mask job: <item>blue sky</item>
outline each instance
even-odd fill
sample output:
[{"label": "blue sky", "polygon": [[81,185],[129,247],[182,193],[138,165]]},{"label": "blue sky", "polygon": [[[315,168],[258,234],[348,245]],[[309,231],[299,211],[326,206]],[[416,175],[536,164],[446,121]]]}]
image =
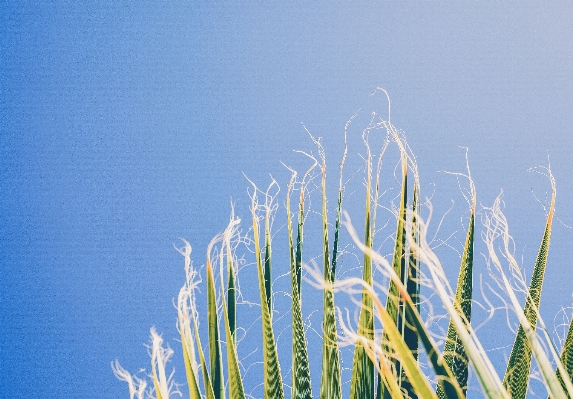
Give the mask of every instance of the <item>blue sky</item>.
[{"label": "blue sky", "polygon": [[[153,324],[177,351],[173,301],[183,280],[182,259],[172,246],[183,236],[193,244],[195,264],[201,265],[209,239],[226,226],[232,197],[243,219],[248,220],[247,181],[243,174],[264,187],[272,174],[285,189],[288,176],[280,161],[301,169],[307,163],[291,150],[310,150],[313,146],[300,122],[323,140],[333,162],[339,158],[343,126],[358,108],[367,113],[386,109],[382,96],[369,96],[378,87],[386,88],[392,99],[392,123],[405,131],[418,160],[424,192],[434,193],[435,214],[442,215],[456,201],[443,233],[459,231],[466,206],[453,178],[437,170],[464,171],[465,165],[463,146],[467,147],[480,203],[488,207],[503,188],[507,214],[516,242],[516,253],[530,273],[544,224],[544,212],[531,190],[543,200],[548,181],[526,171],[533,164],[547,164],[548,154],[557,183],[557,215],[564,224],[573,225],[573,156],[573,6],[566,2],[489,3],[351,2],[315,3],[250,2],[246,4],[194,2],[99,2],[95,5],[72,2],[2,2],[0,9],[0,321],[0,397],[51,397],[115,398],[127,394],[126,387],[114,378],[108,363],[117,358],[132,371],[148,366],[145,344]],[[573,231],[556,221],[541,311],[549,325],[560,309],[571,305],[573,276],[569,270]],[[364,152],[357,134],[350,143],[354,153]],[[497,351],[499,361],[503,370],[503,351]],[[180,383],[184,370],[177,365]]]}]

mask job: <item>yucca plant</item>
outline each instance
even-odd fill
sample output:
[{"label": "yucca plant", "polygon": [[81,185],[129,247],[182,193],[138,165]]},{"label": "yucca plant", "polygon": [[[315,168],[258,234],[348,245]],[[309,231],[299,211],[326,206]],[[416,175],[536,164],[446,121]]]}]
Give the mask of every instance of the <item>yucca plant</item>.
[{"label": "yucca plant", "polygon": [[[248,236],[239,232],[240,220],[232,213],[228,227],[209,244],[205,263],[206,309],[198,309],[195,296],[201,280],[191,261],[191,245],[185,241],[179,252],[184,256],[186,279],[177,300],[179,330],[189,398],[240,399],[247,397],[237,339],[237,312],[238,246],[248,242],[253,253],[260,297],[262,358],[264,370],[260,377],[264,398],[307,398],[342,399],[344,380],[340,345],[353,345],[354,349],[350,379],[350,399],[381,398],[462,398],[466,396],[470,366],[486,398],[526,398],[533,356],[551,398],[571,398],[573,394],[573,320],[570,326],[560,355],[548,334],[539,313],[543,277],[546,269],[555,201],[555,183],[549,168],[536,168],[548,176],[552,186],[552,194],[546,224],[524,306],[519,305],[512,283],[523,281],[521,271],[509,248],[509,229],[498,197],[491,208],[482,209],[484,229],[482,235],[488,250],[488,265],[500,290],[504,291],[520,323],[504,377],[498,375],[471,324],[473,292],[474,246],[476,232],[476,191],[469,173],[456,176],[467,180],[469,215],[456,290],[452,290],[439,260],[427,241],[428,218],[422,218],[422,194],[415,159],[404,137],[390,122],[375,114],[363,134],[366,152],[365,159],[364,236],[360,239],[344,206],[344,166],[347,154],[346,128],[344,132],[344,152],[340,163],[334,227],[328,221],[326,154],[319,140],[311,136],[319,157],[306,154],[313,162],[301,179],[293,168],[285,201],[287,239],[285,243],[273,243],[272,225],[278,208],[275,197],[254,187],[251,193],[251,227]],[[273,248],[276,244],[288,246],[290,282],[292,346],[291,382],[287,382],[282,371],[273,316]],[[391,256],[384,256],[376,248],[376,218],[380,209],[382,161],[391,145],[398,149],[401,179],[398,205],[392,208],[396,223]],[[116,361],[112,365],[115,376],[128,383],[130,397],[167,399],[179,391],[165,368],[173,350],[163,347],[161,337],[152,329],[150,389],[145,379],[129,373]],[[310,283],[323,291],[321,370],[317,377],[320,392],[313,392],[306,326],[303,311],[303,275],[306,271]],[[320,249],[322,270],[314,263],[304,264],[303,249],[308,210],[307,199],[315,185],[319,188],[322,240]],[[449,316],[449,324],[443,346],[439,345],[422,317],[422,287],[433,292]],[[362,252],[362,277],[337,278],[343,233]],[[357,326],[344,317],[341,309],[335,306],[335,297],[359,293]],[[385,135],[375,167],[369,136],[372,132]],[[204,346],[200,335],[199,312],[206,312],[208,344]],[[295,213],[290,202],[299,194]],[[500,258],[507,260],[509,268],[505,267]]]}]

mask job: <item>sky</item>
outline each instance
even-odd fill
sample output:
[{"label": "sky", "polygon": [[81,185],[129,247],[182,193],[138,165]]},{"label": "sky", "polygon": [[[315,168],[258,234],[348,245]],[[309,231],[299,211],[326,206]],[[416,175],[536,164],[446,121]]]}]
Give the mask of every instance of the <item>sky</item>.
[{"label": "sky", "polygon": [[[573,168],[573,6],[567,2],[315,2],[144,2],[57,2],[3,1],[0,6],[0,309],[0,396],[108,398],[127,397],[127,387],[113,376],[109,363],[116,358],[132,372],[148,367],[149,328],[154,325],[179,356],[173,302],[184,279],[182,256],[173,248],[183,237],[192,244],[195,265],[203,265],[208,241],[227,226],[232,201],[248,230],[249,179],[263,188],[274,176],[285,194],[289,174],[281,162],[303,171],[309,160],[293,150],[316,151],[306,131],[321,137],[333,172],[341,155],[344,125],[360,109],[349,136],[349,150],[356,161],[365,153],[360,134],[371,112],[387,115],[387,100],[375,88],[385,88],[391,97],[391,123],[404,131],[418,162],[423,194],[433,199],[435,224],[446,214],[438,235],[444,240],[452,234],[451,248],[441,246],[454,285],[467,208],[455,177],[438,171],[466,172],[465,146],[480,206],[490,206],[502,190],[517,258],[530,275],[545,223],[547,179],[526,171],[535,164],[550,165],[557,184],[556,214],[541,311],[550,330],[559,323],[561,309],[571,306],[573,279],[569,266],[573,253],[573,183],[570,172]],[[502,374],[512,336],[484,326],[483,339]],[[350,160],[348,172],[359,191],[364,172]],[[475,276],[487,274],[484,258],[478,255]],[[258,396],[255,371],[247,377],[254,396]],[[350,201],[347,209],[359,221],[361,208]],[[177,381],[184,382],[182,365],[174,360]],[[307,262],[316,255],[309,243]],[[505,324],[505,313],[498,312],[495,318]],[[310,314],[308,319],[319,325],[320,317]],[[246,275],[243,288],[255,280]],[[393,160],[385,171],[392,177]],[[245,305],[245,316],[254,310]]]}]

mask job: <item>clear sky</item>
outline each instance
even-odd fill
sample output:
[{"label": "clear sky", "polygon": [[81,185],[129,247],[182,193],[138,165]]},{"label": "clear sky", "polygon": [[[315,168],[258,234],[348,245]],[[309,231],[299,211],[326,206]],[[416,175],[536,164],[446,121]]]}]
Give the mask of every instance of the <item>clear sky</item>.
[{"label": "clear sky", "polygon": [[[227,224],[231,196],[244,220],[248,220],[247,176],[264,187],[273,173],[284,189],[288,176],[280,161],[302,169],[307,162],[291,150],[312,150],[312,143],[300,123],[323,138],[335,172],[345,122],[358,110],[384,112],[386,105],[381,96],[369,97],[376,87],[385,87],[392,99],[392,123],[405,131],[418,162],[426,196],[432,193],[437,219],[456,201],[443,229],[443,239],[456,230],[460,241],[465,205],[454,178],[436,171],[465,171],[464,146],[468,148],[479,203],[489,207],[502,188],[519,259],[530,274],[546,217],[533,192],[543,201],[549,183],[526,170],[534,164],[547,164],[548,154],[557,183],[557,215],[564,224],[573,225],[573,6],[568,2],[441,2],[320,2],[309,5],[302,2],[89,2],[2,1],[0,13],[0,397],[24,398],[41,397],[114,398],[127,396],[126,386],[115,379],[108,364],[117,357],[132,372],[149,365],[144,345],[153,324],[180,356],[172,302],[183,280],[183,262],[173,247],[182,236],[193,244],[195,264],[202,265],[207,242]],[[541,310],[551,329],[559,309],[572,305],[573,279],[571,268],[573,231],[556,220]],[[358,134],[350,142],[353,153],[364,152]],[[495,352],[500,373],[509,350]],[[178,382],[184,382],[183,368],[176,363]],[[477,273],[487,273],[480,255]],[[456,257],[449,272],[455,280]],[[498,332],[484,332],[485,342]]]}]

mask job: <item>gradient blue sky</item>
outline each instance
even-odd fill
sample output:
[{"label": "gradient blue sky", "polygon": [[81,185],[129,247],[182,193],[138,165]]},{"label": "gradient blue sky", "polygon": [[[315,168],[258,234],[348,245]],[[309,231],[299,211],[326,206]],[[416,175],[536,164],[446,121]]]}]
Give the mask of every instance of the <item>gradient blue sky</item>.
[{"label": "gradient blue sky", "polygon": [[[245,175],[264,186],[272,173],[284,187],[288,177],[279,160],[301,168],[306,164],[292,150],[313,148],[301,122],[316,136],[323,136],[326,149],[338,161],[343,125],[356,110],[384,110],[382,97],[369,97],[377,86],[384,87],[392,97],[392,123],[405,131],[418,160],[424,189],[435,194],[436,214],[444,214],[453,199],[457,202],[444,232],[460,230],[465,205],[453,178],[437,170],[464,171],[464,152],[457,146],[467,146],[479,202],[489,206],[503,187],[518,257],[530,271],[542,232],[545,213],[531,192],[543,197],[549,183],[526,170],[535,163],[547,164],[548,153],[557,183],[557,215],[565,224],[573,225],[573,39],[573,6],[568,2],[464,2],[431,4],[420,2],[324,2],[308,5],[301,2],[114,2],[56,2],[2,1],[0,11],[0,397],[53,397],[106,398],[127,397],[126,385],[114,379],[109,364],[116,357],[132,372],[149,364],[144,346],[153,324],[177,352],[175,313],[171,302],[183,280],[182,259],[172,246],[183,236],[193,244],[195,264],[201,265],[208,240],[227,224],[231,196],[246,219],[248,203]],[[556,221],[541,312],[550,326],[560,308],[571,304],[573,284],[571,269],[573,232]],[[358,136],[353,136],[353,149],[363,152]],[[497,351],[498,366],[502,372],[504,351]],[[183,382],[183,369],[176,364],[178,381]]]}]

